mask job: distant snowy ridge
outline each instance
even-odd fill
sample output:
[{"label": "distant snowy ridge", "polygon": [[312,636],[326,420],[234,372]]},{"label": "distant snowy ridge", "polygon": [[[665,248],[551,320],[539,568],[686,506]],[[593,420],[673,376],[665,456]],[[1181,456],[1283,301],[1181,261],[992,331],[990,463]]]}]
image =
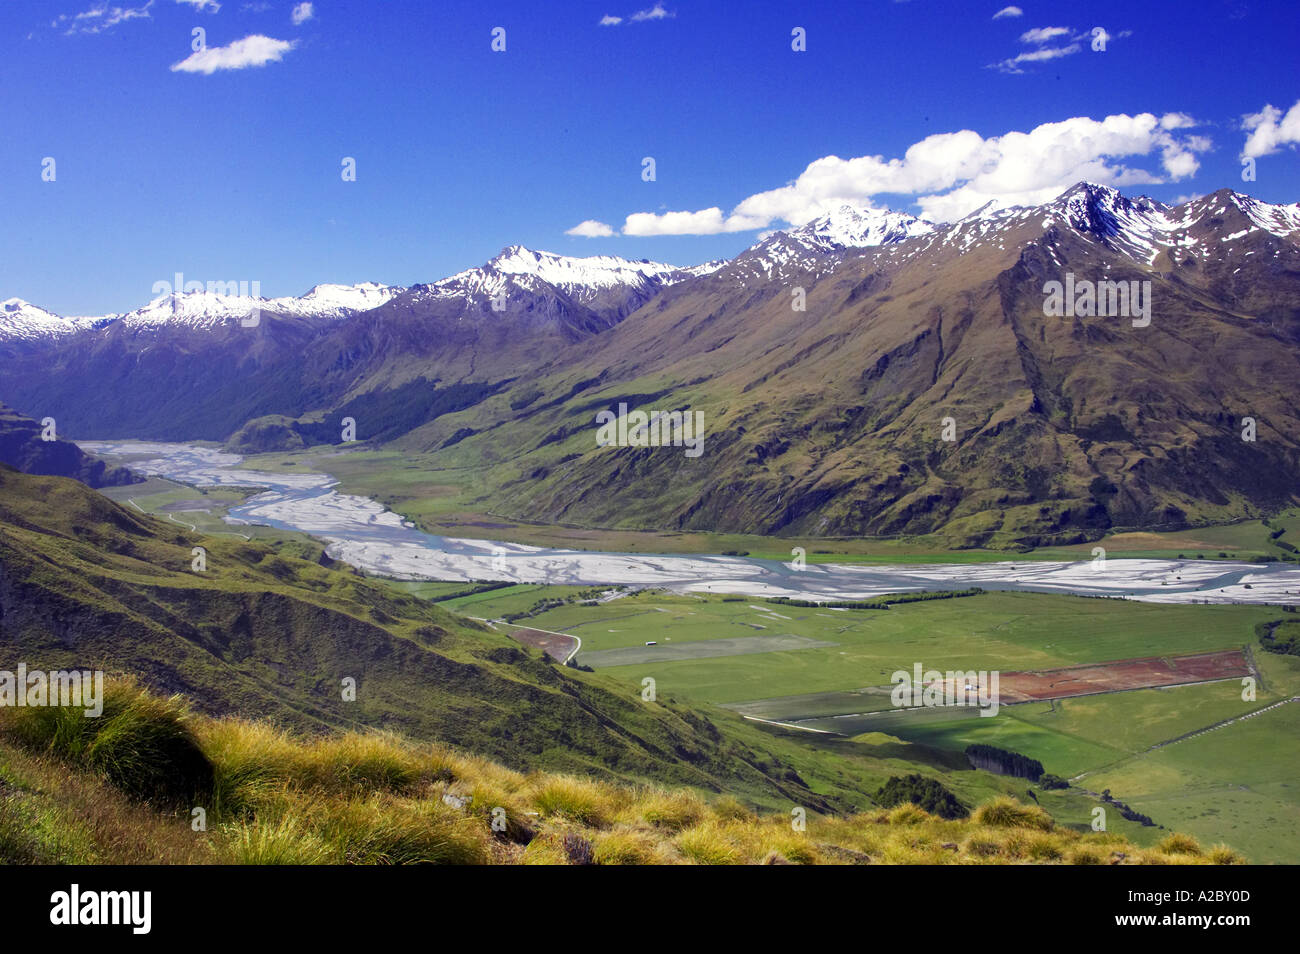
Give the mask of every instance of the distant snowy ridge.
[{"label": "distant snowy ridge", "polygon": [[691,268],[684,268],[646,260],[634,261],[614,256],[570,257],[544,251],[534,251],[518,245],[510,245],[484,265],[470,268],[427,286],[426,292],[438,298],[463,298],[467,303],[491,298],[513,287],[536,292],[545,284],[557,289],[584,304],[604,292],[620,288],[646,292],[715,270],[726,262],[713,262]]},{"label": "distant snowy ridge", "polygon": [[0,337],[28,341],[49,338],[55,338],[93,327],[97,319],[87,318],[65,318],[16,297],[0,302]]},{"label": "distant snowy ridge", "polygon": [[367,282],[354,285],[319,284],[301,296],[268,299],[249,295],[232,295],[211,291],[195,291],[163,295],[129,313],[96,317],[65,318],[18,298],[12,298],[0,304],[0,339],[35,341],[54,338],[119,322],[132,329],[146,329],[166,326],[206,329],[243,320],[255,313],[330,319],[339,319],[380,306],[403,292],[404,288]]}]

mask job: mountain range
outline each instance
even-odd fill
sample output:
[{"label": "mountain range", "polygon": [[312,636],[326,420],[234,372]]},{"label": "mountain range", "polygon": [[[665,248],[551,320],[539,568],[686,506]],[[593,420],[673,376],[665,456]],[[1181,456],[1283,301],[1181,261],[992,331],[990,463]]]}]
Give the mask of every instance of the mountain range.
[{"label": "mountain range", "polygon": [[[801,227],[770,234],[732,260],[687,268],[608,257],[573,258],[511,246],[483,265],[424,286],[320,286],[300,298],[258,300],[201,292],[165,296],[128,315],[64,319],[15,298],[0,305],[0,397],[32,417],[55,416],[70,436],[221,440],[250,451],[338,441],[340,418],[355,417],[360,439],[424,456],[426,466],[475,473],[480,505],[527,519],[592,526],[851,536],[944,532],[957,546],[1081,541],[1118,527],[1169,527],[1239,519],[1296,502],[1300,441],[1293,389],[1300,378],[1300,204],[1271,205],[1227,189],[1172,206],[1082,182],[1041,207],[983,208],[954,223],[934,224],[902,213],[842,206]],[[619,406],[703,411],[708,450],[696,460],[673,448],[596,445],[594,414]],[[1045,289],[1066,280],[1070,289],[1124,281],[1149,311],[1144,316],[1051,311]],[[251,328],[240,319],[255,307],[261,316]]]}]

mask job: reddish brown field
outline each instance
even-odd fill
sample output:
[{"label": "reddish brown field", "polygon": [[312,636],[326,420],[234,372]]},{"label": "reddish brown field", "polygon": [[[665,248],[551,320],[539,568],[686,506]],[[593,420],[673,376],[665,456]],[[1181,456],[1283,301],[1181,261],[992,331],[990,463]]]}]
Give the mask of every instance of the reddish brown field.
[{"label": "reddish brown field", "polygon": [[1191,655],[1141,658],[1039,671],[1003,672],[1000,677],[1000,692],[1003,703],[1031,701],[1133,689],[1174,685],[1248,676],[1253,673],[1242,651],[1231,650]]},{"label": "reddish brown field", "polygon": [[536,649],[541,649],[557,661],[564,662],[578,644],[575,638],[561,634],[545,632],[533,629],[521,629],[510,632],[512,638],[526,645]]}]

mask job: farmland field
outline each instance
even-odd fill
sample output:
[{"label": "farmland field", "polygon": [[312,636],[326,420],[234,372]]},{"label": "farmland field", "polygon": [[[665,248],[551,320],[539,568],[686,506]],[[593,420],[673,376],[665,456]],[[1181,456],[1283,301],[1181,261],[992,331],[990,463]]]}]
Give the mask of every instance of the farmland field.
[{"label": "farmland field", "polygon": [[888,683],[890,673],[919,663],[934,669],[1042,669],[1163,654],[1184,654],[1239,648],[1251,641],[1253,624],[1276,616],[1276,610],[1255,606],[1162,606],[1124,601],[1006,592],[895,605],[886,610],[835,610],[756,601],[680,596],[650,591],[592,607],[570,605],[529,618],[530,626],[581,635],[584,654],[626,646],[762,635],[796,635],[837,644],[798,651],[643,663],[601,670],[638,684],[643,677],[654,676],[662,690],[713,703],[732,703],[799,694],[848,691]]}]

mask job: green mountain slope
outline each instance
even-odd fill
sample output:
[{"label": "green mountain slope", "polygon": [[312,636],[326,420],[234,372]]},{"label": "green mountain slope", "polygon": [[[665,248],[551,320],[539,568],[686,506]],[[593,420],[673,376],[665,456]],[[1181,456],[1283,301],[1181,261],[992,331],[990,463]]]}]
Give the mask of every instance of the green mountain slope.
[{"label": "green mountain slope", "polygon": [[59,439],[43,440],[43,426],[0,403],[0,462],[28,473],[71,477],[93,487],[113,486],[127,484],[143,480],[124,468],[112,467],[83,453],[75,443]]}]

